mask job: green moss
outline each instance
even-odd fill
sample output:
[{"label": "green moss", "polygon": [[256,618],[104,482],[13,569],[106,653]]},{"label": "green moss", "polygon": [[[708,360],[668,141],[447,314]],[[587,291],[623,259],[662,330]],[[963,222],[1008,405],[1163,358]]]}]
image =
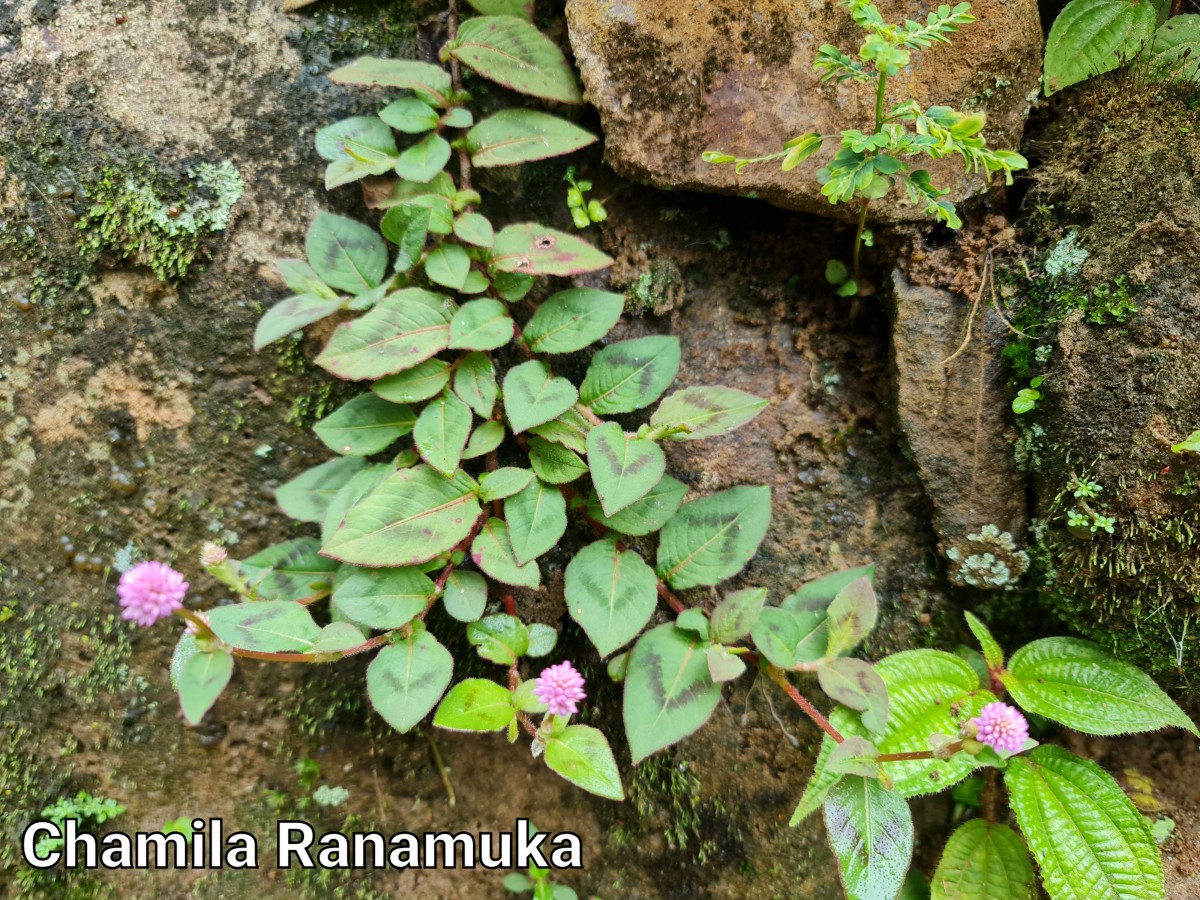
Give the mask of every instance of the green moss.
[{"label": "green moss", "polygon": [[664,258],[653,260],[649,269],[640,273],[637,279],[626,291],[625,309],[628,313],[638,315],[648,312],[660,315],[678,306],[683,298],[683,280],[681,271],[673,259]]},{"label": "green moss", "polygon": [[209,233],[224,230],[229,224],[232,208],[244,192],[244,184],[233,164],[227,161],[217,165],[203,163],[188,172],[188,179],[177,181],[154,172],[122,170],[114,166],[106,166],[86,190],[92,204],[78,222],[80,252],[86,259],[94,259],[104,252],[112,252],[119,258],[150,267],[162,281],[176,280],[184,277],[199,251],[203,237]]}]

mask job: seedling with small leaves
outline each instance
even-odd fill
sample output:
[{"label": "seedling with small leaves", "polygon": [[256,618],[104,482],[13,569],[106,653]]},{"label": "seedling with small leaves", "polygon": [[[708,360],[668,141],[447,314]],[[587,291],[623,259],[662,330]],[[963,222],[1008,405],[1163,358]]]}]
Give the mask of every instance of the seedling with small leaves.
[{"label": "seedling with small leaves", "polygon": [[816,174],[831,205],[857,202],[859,209],[852,264],[844,278],[845,266],[826,274],[841,296],[873,293],[861,280],[861,247],[872,245],[867,226],[870,202],[884,197],[900,184],[912,203],[922,206],[929,216],[957,230],[962,224],[954,204],[944,197],[949,192],[933,184],[927,169],[911,169],[908,159],[925,156],[935,160],[959,154],[968,172],[1003,173],[1008,184],[1012,183],[1012,172],[1026,168],[1028,162],[1017,152],[989,149],[982,134],[986,119],[982,113],[965,114],[946,106],[921,107],[914,99],[887,106],[887,82],[910,65],[913,56],[937,43],[947,44],[960,27],[975,21],[968,3],[939,6],[922,22],[887,23],[876,6],[864,0],[841,0],[855,23],[867,33],[856,58],[831,45],[821,45],[813,66],[823,81],[847,82],[875,89],[875,117],[871,132],[848,128],[836,136],[811,132],[791,138],[780,151],[748,159],[720,151],[705,151],[703,158],[712,164],[733,164],[738,175],[754,164],[779,161],[783,171],[790,171],[818,153],[828,141],[839,140],[839,150]]},{"label": "seedling with small leaves", "polygon": [[567,205],[570,210],[575,227],[579,229],[587,228],[591,224],[606,221],[608,216],[607,212],[602,202],[598,199],[587,199],[586,195],[592,188],[592,182],[588,180],[575,180],[576,170],[574,166],[569,166],[563,178],[570,186],[567,192]]}]

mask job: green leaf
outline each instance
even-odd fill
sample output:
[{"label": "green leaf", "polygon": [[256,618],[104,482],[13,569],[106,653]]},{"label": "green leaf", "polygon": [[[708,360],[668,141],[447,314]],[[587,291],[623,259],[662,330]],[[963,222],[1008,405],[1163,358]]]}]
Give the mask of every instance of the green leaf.
[{"label": "green leaf", "polygon": [[420,134],[435,129],[441,120],[437,110],[416,97],[402,97],[385,106],[378,114],[378,118],[392,128],[407,134]]},{"label": "green leaf", "polygon": [[450,349],[461,349],[483,351],[495,349],[503,346],[512,340],[515,326],[506,306],[501,302],[490,299],[479,299],[466,302],[454,316],[450,328]]},{"label": "green leaf", "polygon": [[819,133],[813,132],[804,135],[787,143],[788,152],[784,157],[781,164],[782,171],[786,172],[791,170],[805,161],[821,149],[823,138]]},{"label": "green leaf", "polygon": [[366,464],[359,458],[340,458],[330,460],[307,470],[276,489],[275,497],[282,510],[290,517],[301,522],[322,522],[335,495]]},{"label": "green leaf", "polygon": [[288,298],[276,304],[262,316],[257,324],[254,335],[254,349],[257,351],[277,340],[302,329],[342,309],[342,299],[329,299],[313,294],[302,294]]},{"label": "green leaf", "polygon": [[477,622],[469,624],[466,630],[467,637],[482,658],[508,667],[528,652],[530,632],[527,626],[514,616],[506,614],[491,615]]},{"label": "green leaf", "polygon": [[496,236],[493,252],[493,267],[499,271],[527,275],[548,275],[567,276],[602,269],[612,264],[612,259],[586,242],[567,234],[533,223],[506,226]]},{"label": "green leaf", "polygon": [[571,408],[559,416],[543,424],[531,427],[530,432],[548,441],[560,445],[578,453],[586,453],[586,437],[592,426],[579,410]]},{"label": "green leaf", "polygon": [[826,652],[829,657],[839,656],[851,650],[870,633],[876,623],[878,608],[876,596],[869,577],[860,577],[841,589],[827,609],[829,628],[829,641]]},{"label": "green leaf", "polygon": [[476,622],[483,614],[487,601],[487,586],[485,580],[479,573],[455,570],[447,579],[442,599],[443,606],[448,614],[459,622]]},{"label": "green leaf", "polygon": [[413,567],[378,569],[343,567],[336,582],[331,603],[352,621],[375,629],[390,630],[402,627],[424,611],[434,593],[434,583],[420,569]]},{"label": "green leaf", "polygon": [[580,350],[605,336],[618,321],[624,308],[624,295],[615,293],[584,288],[575,288],[558,292],[541,304],[524,329],[523,340],[535,353],[568,353]]},{"label": "green leaf", "polygon": [[530,561],[520,565],[515,557],[507,523],[500,519],[491,518],[484,526],[480,533],[474,540],[471,547],[471,559],[482,571],[497,581],[514,586],[536,589],[540,584],[540,572],[536,561]]},{"label": "green leaf", "polygon": [[227,685],[233,673],[234,662],[232,654],[222,649],[192,653],[182,665],[176,684],[184,717],[189,725],[198,725],[205,714],[213,705]]},{"label": "green leaf", "polygon": [[1151,38],[1156,27],[1156,15],[1152,3],[1124,0],[1071,0],[1060,12],[1052,27],[1046,43],[1044,80],[1047,95],[1096,75],[1115,69],[1125,61],[1132,59]]},{"label": "green leaf", "polygon": [[477,123],[466,135],[467,148],[472,155],[471,161],[474,166],[485,167],[512,165],[571,153],[597,141],[595,136],[570,122],[553,115],[529,109],[511,108],[502,110]]},{"label": "green leaf", "polygon": [[824,658],[828,637],[828,621],[824,613],[810,610],[796,610],[780,607],[768,607],[762,610],[752,630],[752,638],[756,647],[772,664],[784,669],[791,669],[800,664],[813,662]]},{"label": "green leaf", "polygon": [[567,524],[566,503],[560,490],[556,486],[544,484],[540,479],[534,478],[527,486],[504,501],[504,511],[515,561],[522,565],[537,558],[554,547],[565,533]]},{"label": "green leaf", "polygon": [[367,201],[370,208],[389,209],[407,207],[419,208],[428,210],[428,231],[436,234],[447,235],[452,233],[454,216],[453,203],[456,193],[454,182],[446,172],[441,172],[427,183],[399,180],[390,186],[391,190],[389,195],[368,196]]},{"label": "green leaf", "polygon": [[710,639],[709,624],[706,613],[701,607],[691,607],[679,613],[676,620],[676,628],[696,633],[701,638],[706,641]]},{"label": "green leaf", "polygon": [[529,22],[514,16],[500,15],[471,18],[460,25],[457,42],[451,45],[451,54],[480,75],[518,92],[545,99],[574,104],[582,102],[573,70],[557,46],[540,32]]},{"label": "green leaf", "polygon": [[707,387],[693,387],[678,391],[666,397],[651,417],[651,426],[685,427],[686,431],[669,436],[674,440],[690,440],[723,435],[752,420],[768,405],[769,401],[739,390],[719,386]]},{"label": "green leaf", "polygon": [[983,659],[988,669],[992,671],[998,671],[1004,667],[1004,657],[1003,652],[989,630],[984,623],[970,612],[964,613],[968,625],[973,634],[979,642],[983,653]]},{"label": "green leaf", "polygon": [[624,794],[615,760],[607,740],[599,730],[585,725],[571,725],[549,738],[546,744],[545,757],[547,766],[567,780],[589,792],[611,800],[624,800]]},{"label": "green leaf", "polygon": [[472,415],[470,408],[457,397],[450,393],[446,393],[427,404],[417,419],[413,432],[414,441],[422,459],[447,478],[452,477],[457,469],[471,431]]},{"label": "green leaf", "polygon": [[893,900],[904,884],[913,848],[913,823],[907,802],[899,795],[886,789],[878,780],[849,774],[829,791],[824,803],[827,837],[838,862],[841,879],[848,900]]},{"label": "green leaf", "polygon": [[326,170],[325,185],[327,190],[358,180],[368,175],[378,175],[389,171],[396,163],[398,152],[391,129],[376,116],[356,116],[336,122],[317,131],[316,136],[316,148],[319,155],[330,163]]},{"label": "green leaf", "polygon": [[613,538],[606,538],[588,545],[578,552],[568,565],[565,574],[565,597],[569,614],[585,631],[601,656],[607,656],[637,636],[652,616],[657,603],[657,579],[652,569],[634,551],[620,551]]},{"label": "green leaf", "polygon": [[1099,736],[1151,731],[1170,726],[1182,727],[1194,734],[1200,734],[1192,721],[1144,672],[1109,655],[1090,642],[1072,638],[1048,638],[1027,644],[1014,653],[1000,679],[1019,705],[1028,711],[1044,716],[1075,730]]},{"label": "green leaf", "polygon": [[625,682],[623,711],[625,727],[634,764],[694,732],[706,722],[717,705],[720,695],[720,686],[712,681],[705,655],[706,642],[669,624],[663,624],[644,634],[632,650]]},{"label": "green leaf", "polygon": [[445,729],[459,731],[498,731],[504,729],[517,716],[511,693],[499,684],[486,679],[473,678],[465,680],[454,686],[441,702],[434,717],[434,725]]},{"label": "green leaf", "polygon": [[501,299],[511,303],[517,302],[525,297],[532,288],[534,281],[532,276],[508,272],[495,272],[494,277],[494,284]]},{"label": "green leaf", "polygon": [[786,608],[800,610],[815,610],[823,613],[843,589],[860,578],[866,577],[874,584],[875,568],[874,563],[870,565],[843,570],[819,577],[807,583],[796,592],[783,600],[780,605]]},{"label": "green leaf", "polygon": [[373,382],[370,390],[380,397],[393,403],[406,403],[426,400],[442,391],[450,379],[450,366],[442,360],[434,358],[419,364],[413,368],[383,378]]},{"label": "green leaf", "polygon": [[337,293],[324,283],[313,269],[306,261],[297,259],[276,259],[274,264],[290,290],[299,295],[315,295],[324,299],[339,299]]},{"label": "green leaf", "polygon": [[[1182,80],[1200,81],[1200,14],[1181,14],[1173,17],[1159,27],[1155,34],[1150,52],[1150,65],[1157,76]],[[1195,432],[1191,438],[1200,448],[1200,432]],[[1173,447],[1173,452],[1180,452]]]},{"label": "green leaf", "polygon": [[320,630],[306,607],[296,602],[266,600],[216,607],[206,613],[211,628],[219,639],[235,648],[254,651],[273,652],[289,651],[304,652],[310,650],[318,637]]},{"label": "green leaf", "polygon": [[527,657],[542,657],[551,653],[557,643],[558,633],[554,627],[541,623],[531,623],[529,627],[529,646],[526,652]]},{"label": "green leaf", "polygon": [[1192,432],[1183,442],[1172,445],[1171,450],[1175,453],[1189,452],[1200,453],[1200,430]]},{"label": "green leaf", "polygon": [[408,60],[363,57],[352,63],[341,67],[330,73],[328,77],[333,83],[406,88],[432,96],[439,106],[447,106],[448,102],[445,95],[451,90],[451,80],[449,72],[438,66],[427,63]]},{"label": "green leaf", "polygon": [[515,16],[531,21],[533,17],[533,5],[532,0],[469,0],[471,6],[480,13],[487,16],[500,16],[504,15]]},{"label": "green leaf", "polygon": [[669,475],[664,475],[657,485],[643,497],[610,517],[604,514],[597,497],[591,495],[588,502],[588,515],[607,527],[626,535],[639,536],[650,534],[659,530],[676,514],[687,492],[686,485]]},{"label": "green leaf", "polygon": [[742,675],[746,671],[746,666],[740,656],[729,651],[726,647],[714,644],[709,646],[706,651],[706,661],[712,680],[717,683],[724,683],[734,680]]},{"label": "green leaf", "polygon": [[447,348],[450,322],[457,307],[449,298],[417,288],[409,288],[390,294],[365,315],[338,327],[316,362],[334,375],[349,380],[373,379],[412,368]]},{"label": "green leaf", "polygon": [[587,465],[577,454],[563,446],[549,442],[542,438],[534,436],[528,440],[530,462],[534,471],[542,481],[552,484],[564,484],[572,482],[588,471]]},{"label": "green leaf", "polygon": [[749,588],[728,594],[720,604],[713,610],[712,619],[713,639],[718,643],[731,644],[750,634],[764,607],[767,591],[763,588]]},{"label": "green leaf", "polygon": [[506,433],[503,424],[498,421],[492,420],[481,423],[472,434],[463,455],[463,459],[472,459],[489,453],[500,445]]},{"label": "green leaf", "polygon": [[1148,824],[1116,782],[1095,763],[1077,757],[1058,747],[1046,745],[1035,748],[1029,756],[1011,758],[1004,776],[1014,814],[1040,870],[1044,886],[1054,900],[1147,900],[1164,897],[1164,878],[1158,849],[1150,833]]},{"label": "green leaf", "polygon": [[649,405],[659,398],[675,379],[680,361],[680,346],[678,336],[651,336],[611,344],[598,351],[590,364],[580,390],[581,401],[601,415],[631,412]]},{"label": "green leaf", "polygon": [[587,436],[588,463],[596,491],[605,514],[611,516],[643,497],[659,483],[665,471],[665,456],[660,446],[652,440],[628,438],[620,425],[613,421],[593,427]]},{"label": "green leaf", "polygon": [[480,490],[480,498],[484,503],[509,497],[530,485],[534,477],[534,473],[527,469],[512,467],[501,467],[493,471],[486,472],[479,478]]},{"label": "green leaf", "polygon": [[[481,418],[486,419],[492,415],[498,392],[493,363],[485,353],[479,352],[465,354],[460,361],[454,377],[454,392]],[[501,440],[504,433],[502,424],[496,421],[495,425],[499,430]]]},{"label": "green leaf", "polygon": [[318,638],[310,652],[314,654],[323,653],[339,653],[360,645],[364,642],[364,633],[358,626],[347,621],[339,621],[335,620],[323,627]]},{"label": "green leaf", "polygon": [[453,656],[427,631],[420,627],[407,639],[383,648],[369,665],[366,676],[367,695],[376,711],[397,731],[404,733],[416,726],[437,703],[450,683],[453,670]]},{"label": "green leaf", "polygon": [[321,523],[322,544],[326,541],[341,524],[349,510],[361,499],[372,491],[392,472],[397,471],[398,466],[388,463],[367,465],[357,472],[340,488],[329,503]]},{"label": "green leaf", "polygon": [[393,404],[369,392],[353,398],[334,412],[316,423],[313,430],[324,444],[335,452],[349,456],[366,456],[382,451],[396,440],[412,431],[416,418],[410,406]]},{"label": "green leaf", "polygon": [[328,587],[337,568],[337,563],[318,555],[319,543],[311,538],[301,538],[268,547],[240,563],[241,573],[252,590],[254,598],[260,600],[292,601],[302,599],[321,589]]},{"label": "green leaf", "polygon": [[504,378],[503,389],[505,412],[514,433],[520,433],[534,426],[543,424],[561,415],[571,408],[578,399],[578,394],[574,386],[565,378],[553,376],[545,364],[537,360],[531,360],[510,369]]},{"label": "green leaf", "polygon": [[427,277],[434,283],[456,290],[461,290],[470,271],[470,259],[465,249],[457,244],[443,242],[432,250],[426,259],[424,269]]},{"label": "green leaf", "polygon": [[765,535],[770,521],[770,488],[763,486],[733,488],[684,504],[662,530],[658,554],[657,573],[676,590],[702,585],[714,585],[738,573],[754,555]]},{"label": "green leaf", "polygon": [[421,465],[393,473],[349,511],[343,523],[326,543],[322,553],[344,562],[370,566],[407,566],[426,562],[450,550],[468,535],[481,512],[471,480],[461,473],[448,480],[427,466]]},{"label": "green leaf", "polygon": [[879,751],[873,744],[861,737],[849,736],[835,746],[828,758],[828,770],[839,775],[858,775],[869,778],[881,778],[881,765],[878,761]]},{"label": "green leaf", "polygon": [[430,133],[401,152],[395,164],[395,171],[401,178],[418,183],[427,183],[440,174],[449,161],[452,152],[449,142],[438,134]]},{"label": "green leaf", "polygon": [[946,845],[931,884],[931,900],[1036,900],[1035,877],[1025,845],[1017,833],[1004,824],[989,823],[983,819],[972,819],[959,827],[952,835]]},{"label": "green leaf", "polygon": [[398,272],[410,272],[421,258],[430,229],[431,211],[428,207],[411,205],[393,207],[385,212],[380,224],[380,229],[384,237],[399,248],[393,268]]},{"label": "green leaf", "polygon": [[375,230],[355,220],[325,212],[318,212],[307,233],[306,250],[309,261],[316,272],[330,286],[358,295],[380,284],[387,267],[387,251],[383,240]]},{"label": "green leaf", "polygon": [[887,724],[889,702],[886,686],[881,677],[869,663],[854,658],[837,658],[819,667],[817,674],[821,688],[830,698],[852,709],[862,711],[861,722],[870,732],[877,735],[884,733]]},{"label": "green leaf", "polygon": [[493,246],[495,238],[494,230],[489,220],[481,214],[472,212],[462,213],[454,222],[454,233],[459,239],[476,246],[488,248]]}]

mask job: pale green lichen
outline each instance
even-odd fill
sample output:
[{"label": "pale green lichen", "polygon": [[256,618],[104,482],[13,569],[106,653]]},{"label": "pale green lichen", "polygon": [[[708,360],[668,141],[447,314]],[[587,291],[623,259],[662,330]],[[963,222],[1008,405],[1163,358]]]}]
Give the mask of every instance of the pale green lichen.
[{"label": "pale green lichen", "polygon": [[946,555],[953,565],[951,580],[957,583],[987,590],[1011,590],[1029,567],[1030,560],[1026,551],[1018,550],[1011,533],[1001,531],[995,524],[983,525],[978,533],[967,535],[968,546],[959,545],[950,547]]},{"label": "pale green lichen", "polygon": [[1089,250],[1077,245],[1079,232],[1074,230],[1057,243],[1045,261],[1043,267],[1047,275],[1051,277],[1065,276],[1070,277],[1077,275],[1089,256]]}]

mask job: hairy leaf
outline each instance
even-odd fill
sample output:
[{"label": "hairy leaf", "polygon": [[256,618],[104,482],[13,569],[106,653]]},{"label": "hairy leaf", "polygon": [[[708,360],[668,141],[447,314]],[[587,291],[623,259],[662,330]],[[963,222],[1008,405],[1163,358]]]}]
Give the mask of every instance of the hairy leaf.
[{"label": "hairy leaf", "polygon": [[510,369],[504,379],[503,389],[505,412],[514,433],[518,433],[547,422],[561,415],[571,408],[578,399],[578,394],[574,386],[565,378],[553,376],[545,364],[537,360],[531,360]]},{"label": "hairy leaf", "polygon": [[483,351],[499,348],[511,341],[514,333],[514,324],[506,306],[498,301],[489,299],[477,299],[465,303],[454,316],[450,328],[450,349],[461,349]]},{"label": "hairy leaf", "polygon": [[504,500],[504,511],[515,560],[522,565],[542,555],[554,547],[564,534],[567,524],[566,503],[562,494],[556,486],[544,484],[540,479],[535,478],[525,487]]},{"label": "hairy leaf", "polygon": [[[489,356],[481,352],[471,352],[462,357],[454,376],[454,392],[464,402],[481,418],[489,418],[492,414],[498,393],[494,367]],[[499,428],[501,439],[503,435],[503,425],[497,421],[494,425]]]},{"label": "hairy leaf", "polygon": [[931,883],[931,900],[1033,900],[1036,896],[1035,877],[1028,853],[1019,835],[1006,825],[988,822],[983,819],[972,819],[959,827],[948,840]]},{"label": "hairy leaf", "polygon": [[422,459],[444,476],[451,477],[457,469],[471,430],[472,414],[470,408],[452,393],[445,393],[426,405],[417,419],[413,432],[414,441]]},{"label": "hairy leaf", "polygon": [[830,790],[824,803],[826,829],[830,845],[838,861],[842,883],[848,900],[890,900],[898,894],[905,880],[913,848],[913,824],[908,805],[902,797],[884,787],[878,780],[848,774]]},{"label": "hairy leaf", "polygon": [[434,358],[425,361],[410,369],[374,381],[371,386],[371,391],[380,397],[394,403],[407,403],[426,400],[440,393],[448,382],[450,375],[450,366],[442,360]]},{"label": "hairy leaf", "polygon": [[305,652],[311,649],[321,631],[306,607],[296,602],[265,600],[217,607],[206,613],[211,628],[220,640],[238,649],[268,652],[292,651]]},{"label": "hairy leaf", "polygon": [[611,516],[605,516],[597,496],[589,496],[588,515],[610,528],[625,535],[640,536],[650,534],[661,529],[677,512],[687,492],[686,485],[669,475],[665,475],[645,496]]},{"label": "hairy leaf", "polygon": [[451,90],[450,73],[442,67],[417,61],[363,57],[353,63],[340,67],[329,74],[329,79],[335,83],[405,88],[429,95],[440,106],[449,105],[445,95]]},{"label": "hairy leaf", "polygon": [[185,720],[192,726],[198,725],[205,714],[213,705],[227,685],[233,673],[234,663],[232,654],[225,649],[193,652],[181,666],[176,686]]},{"label": "hairy leaf", "polygon": [[1052,27],[1046,43],[1044,80],[1047,95],[1095,75],[1110,71],[1135,56],[1155,32],[1156,16],[1152,3],[1123,0],[1071,0],[1060,12]]},{"label": "hairy leaf", "polygon": [[365,463],[358,458],[339,458],[330,460],[307,470],[276,489],[275,497],[281,508],[290,518],[303,522],[322,522],[334,497],[347,482],[364,467]]}]

